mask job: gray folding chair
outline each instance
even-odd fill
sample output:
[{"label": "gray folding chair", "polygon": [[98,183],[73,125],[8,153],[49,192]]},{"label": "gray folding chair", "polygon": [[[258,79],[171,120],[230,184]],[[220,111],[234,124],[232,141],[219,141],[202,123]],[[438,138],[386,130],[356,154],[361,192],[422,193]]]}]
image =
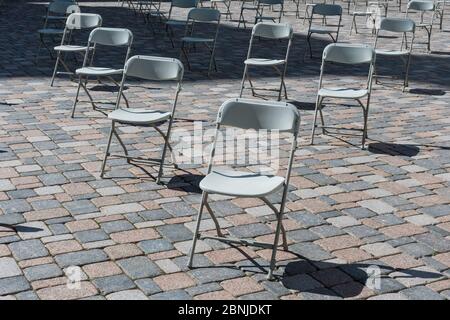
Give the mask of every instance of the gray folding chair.
[{"label": "gray folding chair", "polygon": [[[428,0],[413,0],[408,3],[406,12],[405,17],[414,20],[416,28],[424,29],[427,34],[427,41],[426,43],[428,52],[431,52],[431,38],[434,20],[436,12],[435,7],[435,2]],[[417,15],[420,17],[417,19]],[[416,19],[412,18],[415,17]]]},{"label": "gray folding chair", "polygon": [[[92,29],[101,26],[102,22],[101,16],[97,14],[83,13],[72,13],[67,19],[66,24],[60,45],[53,48],[57,53],[57,58],[55,64],[50,86],[53,86],[54,81],[56,74],[68,74],[72,76],[74,73],[70,69],[66,62],[64,61],[63,56],[70,53],[83,55],[87,49],[85,45],[78,45],[73,43],[73,33],[75,30]],[[60,63],[66,71],[64,72],[58,72],[58,67]],[[93,50],[93,47],[89,49]]]},{"label": "gray folding chair", "polygon": [[224,5],[226,10],[225,13],[220,12],[225,16],[225,20],[226,19],[232,20],[232,13],[230,9],[232,0],[211,0],[211,7],[218,10],[219,9],[218,4],[221,3]]},{"label": "gray folding chair", "polygon": [[[404,64],[404,73],[403,92],[407,86],[408,88],[408,79],[411,56],[415,33],[415,23],[411,19],[391,18],[383,18],[381,21],[380,26],[377,32],[374,47],[377,56],[394,57],[399,57]],[[379,43],[383,36],[386,32],[390,34],[394,33],[401,34],[402,40],[399,49],[379,48]],[[380,76],[375,72],[374,75],[376,82]],[[408,32],[410,35],[410,41],[408,47]],[[389,43],[393,42],[392,38],[389,38]]]},{"label": "gray folding chair", "polygon": [[[159,163],[159,169],[156,181],[159,185],[163,170],[164,162],[167,149],[172,150],[169,142],[171,130],[179,94],[181,90],[181,86],[184,70],[182,63],[178,59],[149,56],[133,56],[126,62],[118,96],[115,110],[108,114],[108,118],[112,120],[111,129],[101,169],[100,177],[104,176],[105,167],[108,156],[112,156],[125,157],[129,162],[133,160],[150,164]],[[173,102],[171,111],[164,111],[151,109],[137,108],[120,108],[121,94],[123,90],[125,81],[127,77],[131,77],[154,81],[177,81],[177,86],[175,96]],[[142,127],[152,127],[164,138],[164,146],[162,152],[161,159],[145,159],[138,157],[130,157],[126,147],[115,128],[117,124]],[[113,135],[115,135],[123,149],[125,155],[112,155],[109,151]],[[164,133],[159,127],[168,122],[167,131]]]},{"label": "gray folding chair", "polygon": [[[221,14],[219,10],[210,8],[194,8],[189,11],[186,23],[185,35],[181,40],[180,60],[184,56],[188,66],[188,69],[191,70],[191,65],[188,56],[192,46],[203,44],[206,47],[210,54],[208,73],[209,77],[213,65],[216,72],[217,70],[217,65],[215,57],[216,43],[220,25],[220,18]],[[194,33],[194,30],[197,30],[201,28],[201,33]]]},{"label": "gray folding chair", "polygon": [[246,22],[245,18],[244,13],[246,10],[253,11],[256,13],[257,9],[257,0],[241,0],[242,3],[241,4],[240,13],[238,23],[238,28],[240,28],[241,22],[243,25],[245,29],[246,27]]},{"label": "gray folding chair", "polygon": [[[376,3],[370,2],[367,0],[352,0],[353,6],[353,10],[351,14],[352,16],[352,22],[350,30],[350,35],[351,35],[354,27],[356,35],[358,33],[357,18],[359,17],[365,18],[366,25],[371,24],[372,28],[371,29],[372,33],[375,33],[377,19],[379,19],[380,12],[378,12],[380,7]],[[349,4],[350,6],[350,1]]]},{"label": "gray folding chair", "polygon": [[[322,104],[325,98],[355,100],[362,107],[364,119],[363,129],[340,129],[343,130],[357,130],[362,131],[362,148],[365,149],[365,141],[367,137],[367,125],[374,67],[376,55],[374,49],[370,46],[335,43],[337,44],[330,44],[324,49],[320,74],[318,91],[311,137],[311,144],[314,144],[315,127],[320,127],[316,124],[318,112],[320,113],[322,133],[325,134],[327,129],[338,129],[334,127],[325,127],[324,118],[322,112]],[[365,64],[369,65],[368,77],[366,82],[364,88],[341,88],[333,86],[324,86],[323,81],[325,66],[330,63],[350,66]],[[366,97],[366,103],[361,102]]]},{"label": "gray folding chair", "polygon": [[[340,5],[330,4],[320,3],[322,4],[316,4],[312,7],[312,11],[309,20],[309,25],[306,40],[309,48],[310,58],[313,58],[311,42],[311,38],[313,34],[324,34],[330,36],[331,39],[335,44],[338,40],[342,17],[342,8]],[[329,24],[329,19],[333,17],[338,17],[337,25]],[[319,16],[321,21],[320,25],[313,24],[314,18]]]},{"label": "gray folding chair", "polygon": [[[257,3],[256,9],[255,24],[259,22],[264,22],[265,20],[269,20],[273,22],[277,22],[280,23],[281,21],[282,16],[284,12],[284,0],[258,0]],[[278,13],[277,16],[273,16],[265,14],[269,9],[273,11],[274,11],[277,6]]]},{"label": "gray folding chair", "polygon": [[174,33],[174,27],[178,27],[180,28],[186,26],[187,20],[177,20],[173,19],[174,9],[189,9],[196,8],[198,4],[199,0],[172,0],[171,3],[167,19],[165,23],[166,28],[166,32],[171,42],[173,48],[175,47],[173,39],[175,34]]},{"label": "gray folding chair", "polygon": [[[43,46],[47,50],[51,58],[53,59],[53,53],[51,49],[51,45],[56,43],[59,38],[64,34],[64,26],[63,24],[68,16],[73,13],[80,12],[80,8],[72,1],[57,1],[49,4],[45,18],[43,27],[37,31],[39,36],[39,44],[35,59],[36,64],[40,56],[40,52]],[[50,38],[52,39],[51,44],[49,44],[44,40]]]},{"label": "gray folding chair", "polygon": [[[282,234],[284,250],[288,249],[285,232],[282,222],[289,185],[291,171],[294,155],[297,145],[297,139],[300,121],[300,115],[298,111],[293,105],[286,103],[236,98],[228,100],[221,105],[217,118],[215,138],[213,143],[206,177],[200,181],[200,187],[203,191],[188,263],[188,267],[192,269],[195,250],[198,239],[213,239],[231,243],[267,248],[271,248],[272,252],[268,274],[268,279],[273,279],[273,272],[275,268],[277,247],[279,243],[280,232]],[[231,127],[243,129],[266,130],[278,130],[292,135],[292,143],[285,177],[260,173],[231,170],[222,170],[213,168],[216,145],[221,127]],[[218,221],[207,201],[209,194],[215,194],[243,198],[260,198],[273,210],[276,216],[276,224],[274,244],[255,241],[251,239],[240,239],[223,236]],[[200,228],[203,212],[205,207],[210,214],[215,224],[217,236],[200,235]],[[278,210],[266,197],[275,194],[282,189],[282,197],[280,207]]]},{"label": "gray folding chair", "polygon": [[[255,25],[253,28],[248,51],[247,58],[244,62],[244,74],[241,82],[240,97],[242,97],[243,91],[245,89],[251,89],[253,96],[255,96],[255,90],[259,90],[274,91],[278,92],[278,100],[281,100],[281,95],[284,88],[284,96],[287,100],[287,91],[284,79],[286,73],[289,54],[293,36],[293,30],[292,26],[286,23],[276,23],[262,22]],[[286,52],[284,59],[257,58],[251,56],[255,38],[260,38],[270,40],[280,40],[287,39],[288,41]],[[281,81],[280,87],[277,89],[263,88],[258,88],[254,86],[249,75],[248,68],[251,67],[271,67],[280,75]],[[245,88],[245,81],[249,80],[250,88]],[[281,71],[279,67],[283,68]]]},{"label": "gray folding chair", "polygon": [[[82,68],[77,69],[75,73],[79,78],[77,91],[72,110],[71,117],[74,117],[75,111],[79,96],[80,88],[84,90],[89,99],[94,110],[101,109],[106,109],[96,105],[87,87],[89,77],[95,77],[98,79],[102,77],[110,79],[116,86],[120,87],[120,84],[112,77],[115,75],[122,75],[124,69],[120,69],[108,67],[98,67],[92,66],[94,56],[98,46],[117,47],[127,47],[124,64],[126,62],[130,53],[133,40],[133,35],[131,31],[127,29],[117,28],[107,28],[102,27],[92,30],[90,34],[87,45]],[[126,97],[122,94],[126,103],[127,103]]]},{"label": "gray folding chair", "polygon": [[446,7],[449,2],[450,4],[450,0],[440,0],[435,2],[436,10],[436,15],[439,20],[439,27],[442,32],[443,26],[443,24],[446,11]]}]

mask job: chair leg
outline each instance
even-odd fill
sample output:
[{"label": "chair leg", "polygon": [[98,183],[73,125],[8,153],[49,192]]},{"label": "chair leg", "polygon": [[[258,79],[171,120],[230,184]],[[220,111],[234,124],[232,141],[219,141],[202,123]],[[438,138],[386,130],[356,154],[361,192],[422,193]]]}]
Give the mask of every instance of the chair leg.
[{"label": "chair leg", "polygon": [[315,128],[316,130],[317,117],[319,109],[319,104],[321,103],[322,99],[319,95],[316,100],[316,104],[314,118],[313,123],[311,136],[311,140],[310,144],[312,145],[314,144]]},{"label": "chair leg", "polygon": [[80,90],[82,83],[82,78],[80,75],[79,79],[77,91],[75,99],[73,104],[71,116],[73,118],[75,113],[76,103],[77,105]]},{"label": "chair leg", "polygon": [[308,46],[311,60],[313,57],[312,52],[312,48],[310,40],[311,40],[311,34],[309,34],[306,39]]},{"label": "chair leg", "polygon": [[[269,271],[267,277],[268,281],[273,279],[273,272],[275,268],[276,264],[276,254],[281,230],[283,213],[284,212],[280,211],[277,216],[277,224],[276,229],[274,242],[272,252],[270,263]],[[283,208],[283,204],[281,204],[281,208]]]},{"label": "chair leg", "polygon": [[196,227],[193,238],[190,254],[188,262],[188,268],[192,268],[194,253],[195,255],[195,249],[199,235],[199,232],[201,220],[205,204],[206,203],[208,194],[205,192],[203,192],[200,206],[197,218]]},{"label": "chair leg", "polygon": [[116,122],[112,121],[111,128],[108,140],[107,146],[105,152],[104,158],[102,164],[101,170],[100,177],[103,178],[104,174],[105,167],[108,155],[109,155],[109,151],[112,140],[112,137],[115,132],[115,123]]},{"label": "chair leg", "polygon": [[239,97],[241,98],[242,96],[245,84],[245,80],[247,76],[247,73],[248,65],[245,65],[244,69],[243,76],[241,83],[240,93]]},{"label": "chair leg", "polygon": [[57,57],[56,60],[55,65],[52,76],[51,81],[51,82],[50,86],[53,87],[55,77],[57,72],[58,66],[60,59],[60,54],[62,54],[58,51]]},{"label": "chair leg", "polygon": [[407,63],[406,65],[405,76],[403,88],[403,91],[405,91],[406,87],[410,86],[409,85],[409,73],[410,65],[411,55],[408,55]]},{"label": "chair leg", "polygon": [[162,135],[165,141],[161,157],[161,160],[159,169],[156,181],[157,184],[160,184],[161,182],[160,180],[163,173],[164,160],[165,160],[167,149],[169,145],[170,129],[171,124],[169,124],[167,135]]}]

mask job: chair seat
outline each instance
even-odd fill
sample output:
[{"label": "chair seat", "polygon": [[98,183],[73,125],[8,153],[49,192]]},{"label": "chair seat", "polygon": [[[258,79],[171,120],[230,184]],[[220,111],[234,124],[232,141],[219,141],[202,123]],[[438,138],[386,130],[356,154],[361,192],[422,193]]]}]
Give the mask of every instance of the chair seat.
[{"label": "chair seat", "polygon": [[[85,51],[87,47],[86,46],[70,45],[58,45],[60,46],[55,46],[54,49],[55,51],[72,52],[78,52]],[[91,49],[93,49],[92,46]]]},{"label": "chair seat", "polygon": [[116,110],[115,110],[108,114],[108,118],[115,121],[121,123],[139,125],[149,125],[166,121],[170,118],[171,114],[170,112],[165,112],[140,108],[129,108],[125,109],[121,108]]},{"label": "chair seat", "polygon": [[214,170],[200,181],[200,188],[205,192],[231,196],[246,197],[259,197],[271,194],[283,186],[285,179],[279,176],[269,176],[256,173],[227,170]]},{"label": "chair seat", "polygon": [[336,33],[337,31],[336,29],[332,29],[323,27],[314,27],[310,29],[309,32],[310,33],[325,34]]},{"label": "chair seat", "polygon": [[112,75],[121,74],[123,73],[123,69],[116,69],[100,67],[84,67],[76,70],[76,74],[81,75],[105,76]]},{"label": "chair seat", "polygon": [[49,21],[65,21],[67,18],[67,16],[42,16],[43,19],[47,19]]},{"label": "chair seat", "polygon": [[339,88],[322,88],[318,91],[318,95],[322,97],[340,98],[349,99],[356,99],[364,97],[368,94],[368,90],[366,89],[359,89]]},{"label": "chair seat", "polygon": [[180,20],[169,20],[165,22],[167,25],[176,26],[184,26],[186,25],[186,21]]},{"label": "chair seat", "polygon": [[280,65],[285,63],[285,60],[274,59],[256,58],[251,58],[244,61],[244,64],[249,65],[268,66]]},{"label": "chair seat", "polygon": [[214,42],[214,39],[210,38],[192,37],[183,37],[181,40],[181,41],[186,42],[197,43],[210,42]]},{"label": "chair seat", "polygon": [[408,55],[410,52],[406,50],[396,50],[380,49],[376,49],[375,51],[377,55],[395,56],[401,56]]},{"label": "chair seat", "polygon": [[353,12],[353,16],[370,16],[373,14],[370,12],[364,11],[360,11],[358,12]]},{"label": "chair seat", "polygon": [[63,29],[49,28],[43,28],[45,29],[40,29],[37,31],[39,34],[56,35],[63,34],[64,32],[64,30]]}]

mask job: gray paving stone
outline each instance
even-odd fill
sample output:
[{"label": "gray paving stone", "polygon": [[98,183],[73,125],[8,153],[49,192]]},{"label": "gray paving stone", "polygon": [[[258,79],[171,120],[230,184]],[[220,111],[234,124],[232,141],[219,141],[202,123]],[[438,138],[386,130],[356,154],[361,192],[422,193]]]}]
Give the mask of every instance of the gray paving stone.
[{"label": "gray paving stone", "polygon": [[61,269],[55,264],[46,264],[42,265],[39,265],[31,267],[24,269],[24,273],[26,278],[30,281],[34,281],[39,280],[52,278],[61,276],[63,273]]},{"label": "gray paving stone", "polygon": [[238,298],[241,300],[274,300],[278,297],[276,295],[270,292],[264,291],[260,292],[258,292],[241,296]]},{"label": "gray paving stone", "polygon": [[298,229],[300,230],[296,230],[287,232],[287,237],[297,242],[304,242],[313,241],[319,239],[319,236],[309,230],[305,229]]},{"label": "gray paving stone", "polygon": [[324,238],[336,236],[345,234],[345,232],[338,228],[334,226],[330,225],[322,225],[320,226],[312,227],[308,230],[317,234],[322,238]]},{"label": "gray paving stone", "polygon": [[362,207],[357,207],[353,208],[345,209],[343,212],[357,219],[369,218],[374,216],[377,215],[376,213],[366,208]]},{"label": "gray paving stone", "polygon": [[261,223],[255,223],[253,224],[249,224],[232,227],[228,228],[228,230],[233,236],[241,238],[253,238],[267,234],[273,233],[273,232],[268,226]]},{"label": "gray paving stone", "polygon": [[161,288],[151,279],[146,278],[142,279],[139,279],[135,281],[135,282],[139,289],[143,291],[147,296],[152,295],[158,293],[162,291]]},{"label": "gray paving stone", "polygon": [[18,300],[39,300],[39,298],[35,292],[33,291],[26,291],[24,292],[20,292],[15,295],[17,299]]},{"label": "gray paving stone", "polygon": [[186,288],[185,290],[190,296],[194,296],[210,292],[222,290],[222,287],[217,283],[207,283],[209,284],[204,284],[192,287]]},{"label": "gray paving stone", "polygon": [[313,243],[299,243],[301,244],[296,244],[289,246],[289,250],[309,260],[319,261],[321,260],[332,259],[333,257],[331,254],[321,248],[320,246]]},{"label": "gray paving stone", "polygon": [[299,274],[291,276],[285,277],[281,280],[281,282],[284,286],[285,287],[291,290],[294,290],[302,292],[307,291],[318,288],[323,287],[321,283],[314,279],[310,276],[305,274]]},{"label": "gray paving stone", "polygon": [[213,211],[219,216],[225,216],[237,214],[243,212],[243,210],[229,201],[214,201],[216,202],[211,202],[210,205]]},{"label": "gray paving stone", "polygon": [[418,286],[410,288],[409,288],[399,292],[404,295],[409,299],[416,300],[444,300],[445,298],[439,294],[427,287],[423,286]]},{"label": "gray paving stone", "polygon": [[105,240],[109,239],[109,238],[108,234],[104,231],[100,229],[96,229],[92,230],[87,230],[73,233],[75,237],[79,242],[83,243],[87,243],[97,241]]},{"label": "gray paving stone", "polygon": [[183,241],[187,240],[192,239],[193,235],[193,233],[187,228],[182,224],[173,224],[171,225],[164,225],[157,227],[157,231],[165,238],[173,242]]},{"label": "gray paving stone", "polygon": [[14,199],[12,200],[8,200],[0,201],[0,208],[4,214],[19,213],[27,212],[28,211],[32,210],[32,208],[27,201],[26,201],[22,199]]},{"label": "gray paving stone", "polygon": [[4,278],[0,279],[0,296],[5,295],[7,295],[17,293],[23,291],[29,290],[30,286],[27,280],[22,276],[15,276],[17,277],[12,277]]},{"label": "gray paving stone", "polygon": [[434,250],[428,246],[423,244],[417,243],[410,243],[398,247],[400,250],[416,258],[420,258],[424,256],[428,256],[433,254]]},{"label": "gray paving stone", "polygon": [[156,264],[146,257],[138,256],[139,257],[134,257],[117,261],[117,263],[131,279],[136,280],[134,279],[145,278],[150,277],[151,278],[161,274],[162,272]]},{"label": "gray paving stone", "polygon": [[55,260],[60,267],[64,268],[70,266],[80,266],[93,263],[98,262],[106,261],[108,258],[104,251],[97,249],[92,249],[90,250],[86,250],[77,252],[73,252],[62,254],[55,256]]},{"label": "gray paving stone", "polygon": [[374,229],[364,225],[356,225],[358,226],[353,226],[345,228],[344,231],[358,238],[363,238],[375,236],[381,234],[376,230]]},{"label": "gray paving stone", "polygon": [[421,213],[427,214],[433,217],[438,217],[445,216],[450,214],[450,206],[448,205],[434,205],[436,206],[432,206],[423,208],[421,208],[417,211]]},{"label": "gray paving stone", "polygon": [[94,212],[98,212],[99,210],[91,201],[87,200],[75,200],[77,201],[65,202],[63,205],[71,214],[76,215],[85,214]]},{"label": "gray paving stone", "polygon": [[199,283],[203,284],[213,282],[218,282],[234,278],[240,277],[244,275],[240,270],[230,268],[222,267],[216,267],[212,268],[200,268],[191,270],[190,273],[193,277],[197,279]]},{"label": "gray paving stone", "polygon": [[49,254],[47,250],[40,240],[36,239],[31,240],[27,240],[18,242],[10,243],[9,247],[15,259],[19,260],[23,260],[37,258],[46,256]]},{"label": "gray paving stone", "polygon": [[57,185],[61,185],[67,183],[68,181],[62,174],[58,173],[49,173],[51,174],[46,174],[38,176],[38,177],[42,182],[44,185],[48,186]]},{"label": "gray paving stone", "polygon": [[151,301],[152,300],[191,300],[192,298],[186,291],[180,290],[174,290],[172,291],[168,291],[160,293],[150,296]]},{"label": "gray paving stone", "polygon": [[450,251],[450,241],[436,233],[426,233],[424,234],[420,234],[413,237],[418,240],[418,241],[427,245],[437,252],[445,252]]},{"label": "gray paving stone", "polygon": [[196,214],[196,210],[195,210],[190,206],[183,201],[180,201],[176,202],[172,202],[166,203],[161,205],[162,208],[173,216],[175,217],[190,216],[194,215]]},{"label": "gray paving stone", "polygon": [[92,280],[93,284],[98,288],[102,295],[106,295],[111,293],[135,288],[136,286],[133,281],[124,274],[119,274],[121,275],[116,275],[99,278]]},{"label": "gray paving stone", "polygon": [[138,213],[140,217],[147,221],[160,220],[169,219],[167,218],[172,218],[172,215],[171,215],[166,211],[162,209],[157,209],[159,210],[153,210],[143,211]]},{"label": "gray paving stone", "polygon": [[327,223],[324,219],[317,215],[303,211],[298,212],[290,213],[289,216],[300,223],[303,226],[307,228],[315,226],[317,226]]},{"label": "gray paving stone", "polygon": [[102,223],[101,227],[105,232],[109,234],[111,233],[123,231],[130,230],[134,229],[134,227],[131,223],[126,220],[117,220],[119,221],[114,221]]},{"label": "gray paving stone", "polygon": [[138,243],[139,248],[143,250],[145,254],[160,252],[174,249],[174,247],[170,241],[163,239],[156,239],[154,240],[145,240]]},{"label": "gray paving stone", "polygon": [[4,258],[0,258],[0,278],[5,278],[22,275],[22,271],[21,270],[14,259],[10,257],[2,257]]}]

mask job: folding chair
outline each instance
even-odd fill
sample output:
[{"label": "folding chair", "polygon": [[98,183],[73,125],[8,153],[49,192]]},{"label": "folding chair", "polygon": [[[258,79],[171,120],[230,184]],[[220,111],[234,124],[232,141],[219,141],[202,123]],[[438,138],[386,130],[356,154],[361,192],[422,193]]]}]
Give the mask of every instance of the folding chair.
[{"label": "folding chair", "polygon": [[221,3],[225,6],[226,12],[221,14],[224,14],[226,19],[232,20],[232,13],[230,9],[231,3],[232,0],[211,0],[211,8],[217,9],[218,11],[218,3]]},{"label": "folding chair", "polygon": [[[167,149],[172,150],[169,142],[171,130],[179,94],[181,90],[181,86],[184,70],[182,63],[178,59],[149,56],[141,56],[137,55],[130,58],[125,65],[115,110],[108,114],[108,118],[112,120],[111,129],[101,169],[100,177],[104,176],[105,167],[108,156],[125,157],[129,163],[132,160],[145,163],[159,163],[159,169],[156,181],[159,185],[163,170],[164,162]],[[177,86],[176,91],[172,106],[171,112],[150,109],[136,108],[121,108],[120,105],[121,94],[127,77],[131,77],[154,81],[177,81]],[[127,149],[116,130],[116,124],[141,127],[150,127],[155,129],[164,139],[164,144],[161,159],[147,159],[129,156]],[[113,135],[115,135],[123,149],[125,155],[112,155],[109,151]],[[167,130],[165,134],[159,127],[168,122]]]},{"label": "folding chair", "polygon": [[[188,55],[191,49],[191,45],[195,46],[198,44],[203,44],[210,53],[208,72],[209,77],[213,65],[217,72],[217,64],[215,58],[216,43],[220,24],[220,17],[221,15],[219,10],[208,8],[194,8],[189,11],[186,23],[185,35],[181,40],[180,60],[183,55],[190,71],[191,67]],[[207,37],[206,24],[215,24],[214,36]],[[197,25],[201,25],[201,28],[197,27],[197,29],[202,29],[202,34],[194,35],[194,31]]]},{"label": "folding chair", "polygon": [[[352,22],[350,30],[350,36],[352,33],[354,27],[356,34],[358,33],[357,21],[357,17],[364,17],[366,21],[366,25],[371,24],[372,28],[372,33],[375,33],[377,20],[381,17],[379,17],[380,12],[377,11],[381,8],[377,3],[371,2],[367,0],[352,0],[353,4],[352,18]],[[361,7],[361,1],[364,4]]]},{"label": "folding chair", "polygon": [[[408,3],[405,18],[411,18],[411,15],[415,13],[419,15],[419,21],[414,21],[416,28],[424,29],[427,34],[427,51],[431,53],[431,38],[433,25],[436,11],[434,2],[429,0],[413,0]],[[428,21],[425,21],[426,15],[428,15]]]},{"label": "folding chair", "polygon": [[255,11],[255,15],[256,14],[257,8],[257,0],[240,0],[242,1],[241,5],[240,14],[238,22],[238,28],[240,28],[241,22],[243,25],[245,29],[246,27],[246,22],[244,14],[245,9],[246,10]]},{"label": "folding chair", "polygon": [[[115,75],[122,75],[124,69],[119,69],[107,67],[98,67],[92,66],[93,61],[98,45],[110,47],[112,46],[121,47],[127,46],[124,64],[126,62],[130,53],[133,40],[133,35],[131,31],[127,29],[117,28],[107,28],[102,27],[92,30],[90,34],[87,45],[82,68],[77,69],[75,73],[79,78],[77,91],[72,110],[71,117],[74,117],[76,105],[78,101],[79,93],[82,87],[89,99],[94,110],[101,109],[106,109],[96,105],[87,87],[89,77],[95,77],[98,79],[101,77],[105,77],[111,80],[116,86],[120,87],[120,84],[112,77]],[[127,103],[126,97],[122,94],[126,103]],[[91,55],[88,54],[92,51]]]},{"label": "folding chair", "polygon": [[80,12],[80,7],[71,1],[58,1],[50,3],[47,9],[47,13],[44,22],[43,28],[38,30],[39,40],[39,46],[36,55],[35,60],[36,64],[40,56],[40,52],[43,46],[47,50],[51,58],[53,59],[53,53],[51,49],[49,44],[45,41],[45,38],[49,37],[52,39],[52,43],[55,43],[57,38],[61,37],[64,33],[64,29],[63,25],[68,15],[73,13]]},{"label": "folding chair", "polygon": [[[64,56],[69,53],[79,54],[83,56],[86,50],[86,46],[77,45],[72,43],[73,35],[74,30],[91,29],[101,26],[102,22],[101,16],[97,14],[83,13],[72,13],[67,19],[66,24],[60,45],[53,48],[57,53],[57,57],[52,77],[50,86],[53,86],[54,81],[56,74],[68,74],[72,76],[74,73],[70,69],[66,62],[63,60],[62,53]],[[60,63],[67,72],[58,72],[58,67]]]},{"label": "folding chair", "polygon": [[435,7],[436,5],[436,15],[439,19],[439,27],[442,32],[443,27],[443,23],[445,15],[447,3],[450,3],[450,0],[444,0],[440,1],[436,1]]},{"label": "folding chair", "polygon": [[[284,250],[288,249],[285,232],[282,222],[289,185],[291,171],[294,155],[297,145],[297,139],[300,121],[300,115],[297,109],[291,104],[278,102],[255,100],[237,98],[228,100],[223,103],[218,113],[217,120],[215,138],[213,143],[206,177],[200,181],[200,187],[203,191],[188,263],[188,267],[192,269],[197,239],[213,239],[225,242],[272,249],[269,271],[267,277],[272,280],[276,262],[276,254],[279,243],[280,233],[282,233],[283,244]],[[292,135],[292,142],[285,177],[260,173],[231,170],[222,170],[213,168],[213,165],[218,134],[222,126],[244,129],[265,130],[278,130]],[[223,236],[218,221],[207,201],[209,194],[215,194],[243,198],[260,198],[273,210],[276,216],[276,225],[274,243],[257,242],[252,239],[241,239]],[[205,206],[216,226],[217,236],[200,235],[200,228],[203,212]],[[278,210],[266,197],[275,194],[282,189],[282,194],[280,207]]]},{"label": "folding chair", "polygon": [[[411,19],[391,18],[385,18],[381,20],[380,26],[377,32],[374,47],[377,56],[396,57],[400,58],[404,64],[404,73],[403,92],[407,86],[408,88],[408,79],[411,56],[415,33],[415,23]],[[393,33],[399,33],[402,37],[402,41],[399,49],[394,50],[390,49],[382,49],[378,48],[379,40],[384,32]],[[411,40],[408,47],[407,33],[411,33]],[[379,76],[375,71],[374,75],[376,82]],[[391,37],[388,42],[393,43]]]},{"label": "folding chair", "polygon": [[[243,91],[245,89],[245,80],[247,79],[250,85],[249,90],[250,88],[254,97],[256,95],[255,90],[259,90],[274,91],[278,92],[278,100],[281,100],[282,89],[287,100],[287,91],[284,79],[286,73],[289,54],[293,36],[293,30],[292,26],[286,23],[274,23],[262,22],[255,25],[253,28],[248,51],[247,58],[244,62],[244,74],[241,82],[240,97],[242,97]],[[254,44],[254,40],[256,37],[271,40],[279,40],[288,39],[288,42],[286,52],[284,59],[278,59],[260,58],[252,57],[252,51]],[[256,67],[271,67],[280,75],[281,81],[279,89],[261,88],[254,87],[248,71],[249,66]],[[279,67],[283,68],[281,71]]]},{"label": "folding chair", "polygon": [[182,9],[189,9],[196,8],[198,4],[199,0],[172,0],[171,3],[168,15],[167,20],[165,23],[166,27],[166,33],[168,36],[171,42],[173,48],[175,47],[173,39],[174,35],[174,27],[185,27],[187,22],[187,20],[174,20],[172,14],[173,16],[174,10],[175,8]]},{"label": "folding chair", "polygon": [[[372,47],[363,45],[357,45],[336,43],[330,44],[324,49],[320,74],[318,91],[311,137],[311,144],[314,144],[314,138],[318,113],[320,113],[323,134],[325,134],[327,129],[338,129],[334,127],[325,127],[324,118],[322,112],[322,104],[325,98],[338,99],[356,100],[363,110],[364,122],[363,129],[341,129],[344,130],[357,130],[362,131],[362,149],[365,149],[365,141],[367,137],[367,125],[371,92],[372,86],[372,80],[376,55],[375,51]],[[364,88],[341,88],[333,86],[327,87],[323,86],[323,79],[325,67],[329,63],[333,64],[350,65],[352,66],[364,64],[369,64],[368,77]],[[366,98],[366,104],[361,103],[363,98]]]},{"label": "folding chair", "polygon": [[[307,2],[306,2],[307,0],[305,0],[305,10],[303,18],[303,23],[304,25],[305,21],[310,19],[311,15],[312,8],[317,4],[325,4],[329,3],[330,0],[319,0],[316,4],[314,1],[316,0],[310,0]],[[335,0],[331,0],[331,4],[335,4]],[[352,0],[348,0],[350,5],[350,1]],[[349,10],[348,13],[350,14]]]},{"label": "folding chair", "polygon": [[[281,23],[281,19],[284,11],[284,0],[258,0],[257,3],[256,9],[255,24],[259,22],[264,22],[262,21],[269,20],[275,22]],[[270,16],[264,14],[264,10],[266,9],[266,13],[270,8],[273,12],[275,6],[279,6],[279,10],[278,15],[277,17]]]},{"label": "folding chair", "polygon": [[[311,15],[309,19],[309,25],[306,39],[308,46],[310,54],[310,58],[313,58],[311,42],[311,36],[314,34],[324,34],[330,36],[331,39],[335,44],[338,40],[342,17],[342,8],[340,5],[330,4],[320,3],[322,4],[315,4],[312,9]],[[337,25],[330,25],[326,19],[332,17],[338,17]],[[315,16],[320,16],[321,20],[321,25],[316,27],[313,23]]]}]

